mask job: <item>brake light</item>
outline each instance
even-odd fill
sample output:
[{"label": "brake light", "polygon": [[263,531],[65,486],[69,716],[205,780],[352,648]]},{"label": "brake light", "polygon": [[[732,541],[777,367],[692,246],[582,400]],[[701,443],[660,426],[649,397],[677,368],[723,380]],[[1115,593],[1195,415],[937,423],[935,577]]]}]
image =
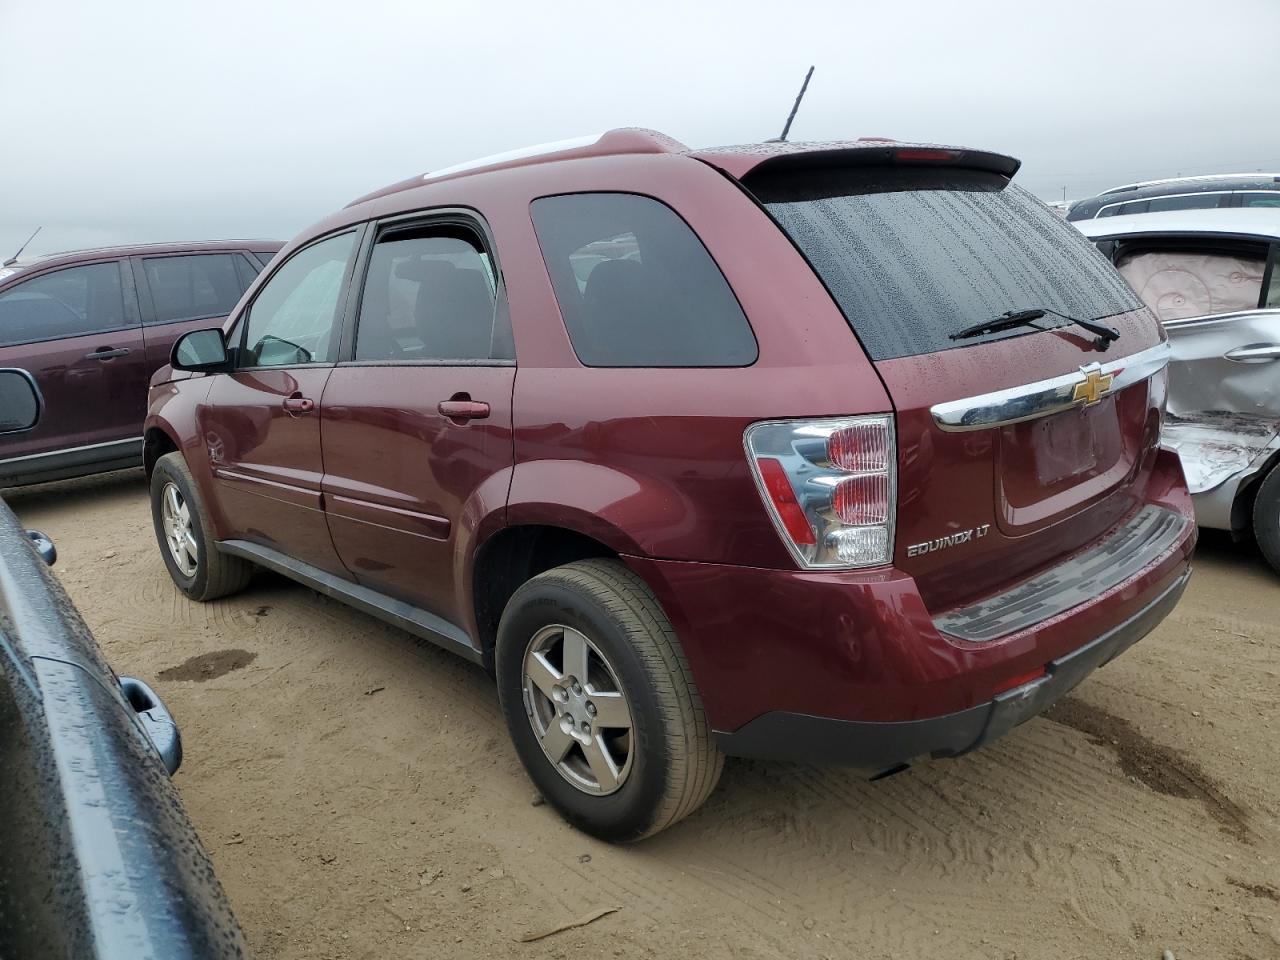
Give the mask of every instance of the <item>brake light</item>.
[{"label": "brake light", "polygon": [[757,484],[774,523],[796,561],[806,568],[849,568],[887,564],[892,556],[896,474],[891,416],[886,415],[835,419],[772,421],[752,425],[745,433],[745,445]]},{"label": "brake light", "polygon": [[894,158],[900,162],[943,162],[956,160],[961,157],[963,151],[937,148],[901,148],[893,151]]}]

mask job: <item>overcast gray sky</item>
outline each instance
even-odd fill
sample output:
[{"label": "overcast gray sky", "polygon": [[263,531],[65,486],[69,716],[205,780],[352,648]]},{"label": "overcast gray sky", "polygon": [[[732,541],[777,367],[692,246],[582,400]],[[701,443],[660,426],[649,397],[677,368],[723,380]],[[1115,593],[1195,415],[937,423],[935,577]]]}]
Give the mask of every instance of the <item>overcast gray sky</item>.
[{"label": "overcast gray sky", "polygon": [[791,139],[835,139],[872,135],[957,143],[1009,152],[1025,161],[1018,181],[1044,198],[1081,197],[1120,182],[1181,174],[1280,168],[1280,139],[1271,111],[1276,87],[1280,0],[1054,0],[922,0],[738,2],[465,2],[166,0],[0,0],[0,260],[43,223],[31,253],[111,242],[253,236],[287,238],[356,196],[398,179],[481,155],[625,125],[651,126],[695,147],[776,137],[809,63],[818,67]]}]

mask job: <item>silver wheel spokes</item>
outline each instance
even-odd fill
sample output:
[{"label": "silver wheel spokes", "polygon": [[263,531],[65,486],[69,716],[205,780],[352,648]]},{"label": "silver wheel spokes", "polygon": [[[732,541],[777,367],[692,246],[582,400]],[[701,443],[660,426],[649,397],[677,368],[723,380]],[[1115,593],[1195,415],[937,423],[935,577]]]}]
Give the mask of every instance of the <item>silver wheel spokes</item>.
[{"label": "silver wheel spokes", "polygon": [[171,482],[166,484],[162,492],[162,523],[166,540],[173,560],[184,576],[194,576],[197,566],[197,547],[191,520],[190,509],[177,486]]},{"label": "silver wheel spokes", "polygon": [[537,632],[526,649],[523,669],[525,706],[528,718],[546,756],[564,778],[584,792],[597,795],[610,794],[621,787],[630,771],[633,753],[632,720],[629,706],[617,677],[610,664],[581,632],[562,625],[551,625]]}]

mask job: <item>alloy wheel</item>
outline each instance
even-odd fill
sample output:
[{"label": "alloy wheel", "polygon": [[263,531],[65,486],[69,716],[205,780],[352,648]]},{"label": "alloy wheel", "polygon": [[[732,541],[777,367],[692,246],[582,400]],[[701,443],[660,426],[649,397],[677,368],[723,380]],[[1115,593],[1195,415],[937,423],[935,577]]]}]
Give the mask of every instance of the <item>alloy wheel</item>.
[{"label": "alloy wheel", "polygon": [[562,777],[584,793],[601,796],[611,794],[623,786],[631,770],[634,753],[632,712],[615,670],[597,647],[581,632],[558,623],[539,630],[527,645],[523,666],[523,694],[527,717],[545,755]]},{"label": "alloy wheel", "polygon": [[165,537],[172,559],[184,577],[195,576],[198,555],[189,506],[176,484],[170,482],[165,484],[161,494],[162,521]]}]

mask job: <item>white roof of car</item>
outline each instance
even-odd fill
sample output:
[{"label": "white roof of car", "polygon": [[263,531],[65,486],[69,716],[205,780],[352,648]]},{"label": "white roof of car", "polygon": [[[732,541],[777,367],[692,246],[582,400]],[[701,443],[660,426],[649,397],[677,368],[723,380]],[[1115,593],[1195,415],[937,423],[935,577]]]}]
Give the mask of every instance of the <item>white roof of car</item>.
[{"label": "white roof of car", "polygon": [[1072,224],[1091,240],[1102,240],[1116,237],[1150,234],[1205,234],[1251,236],[1280,241],[1280,208],[1215,208],[1156,212],[1073,221]]}]

